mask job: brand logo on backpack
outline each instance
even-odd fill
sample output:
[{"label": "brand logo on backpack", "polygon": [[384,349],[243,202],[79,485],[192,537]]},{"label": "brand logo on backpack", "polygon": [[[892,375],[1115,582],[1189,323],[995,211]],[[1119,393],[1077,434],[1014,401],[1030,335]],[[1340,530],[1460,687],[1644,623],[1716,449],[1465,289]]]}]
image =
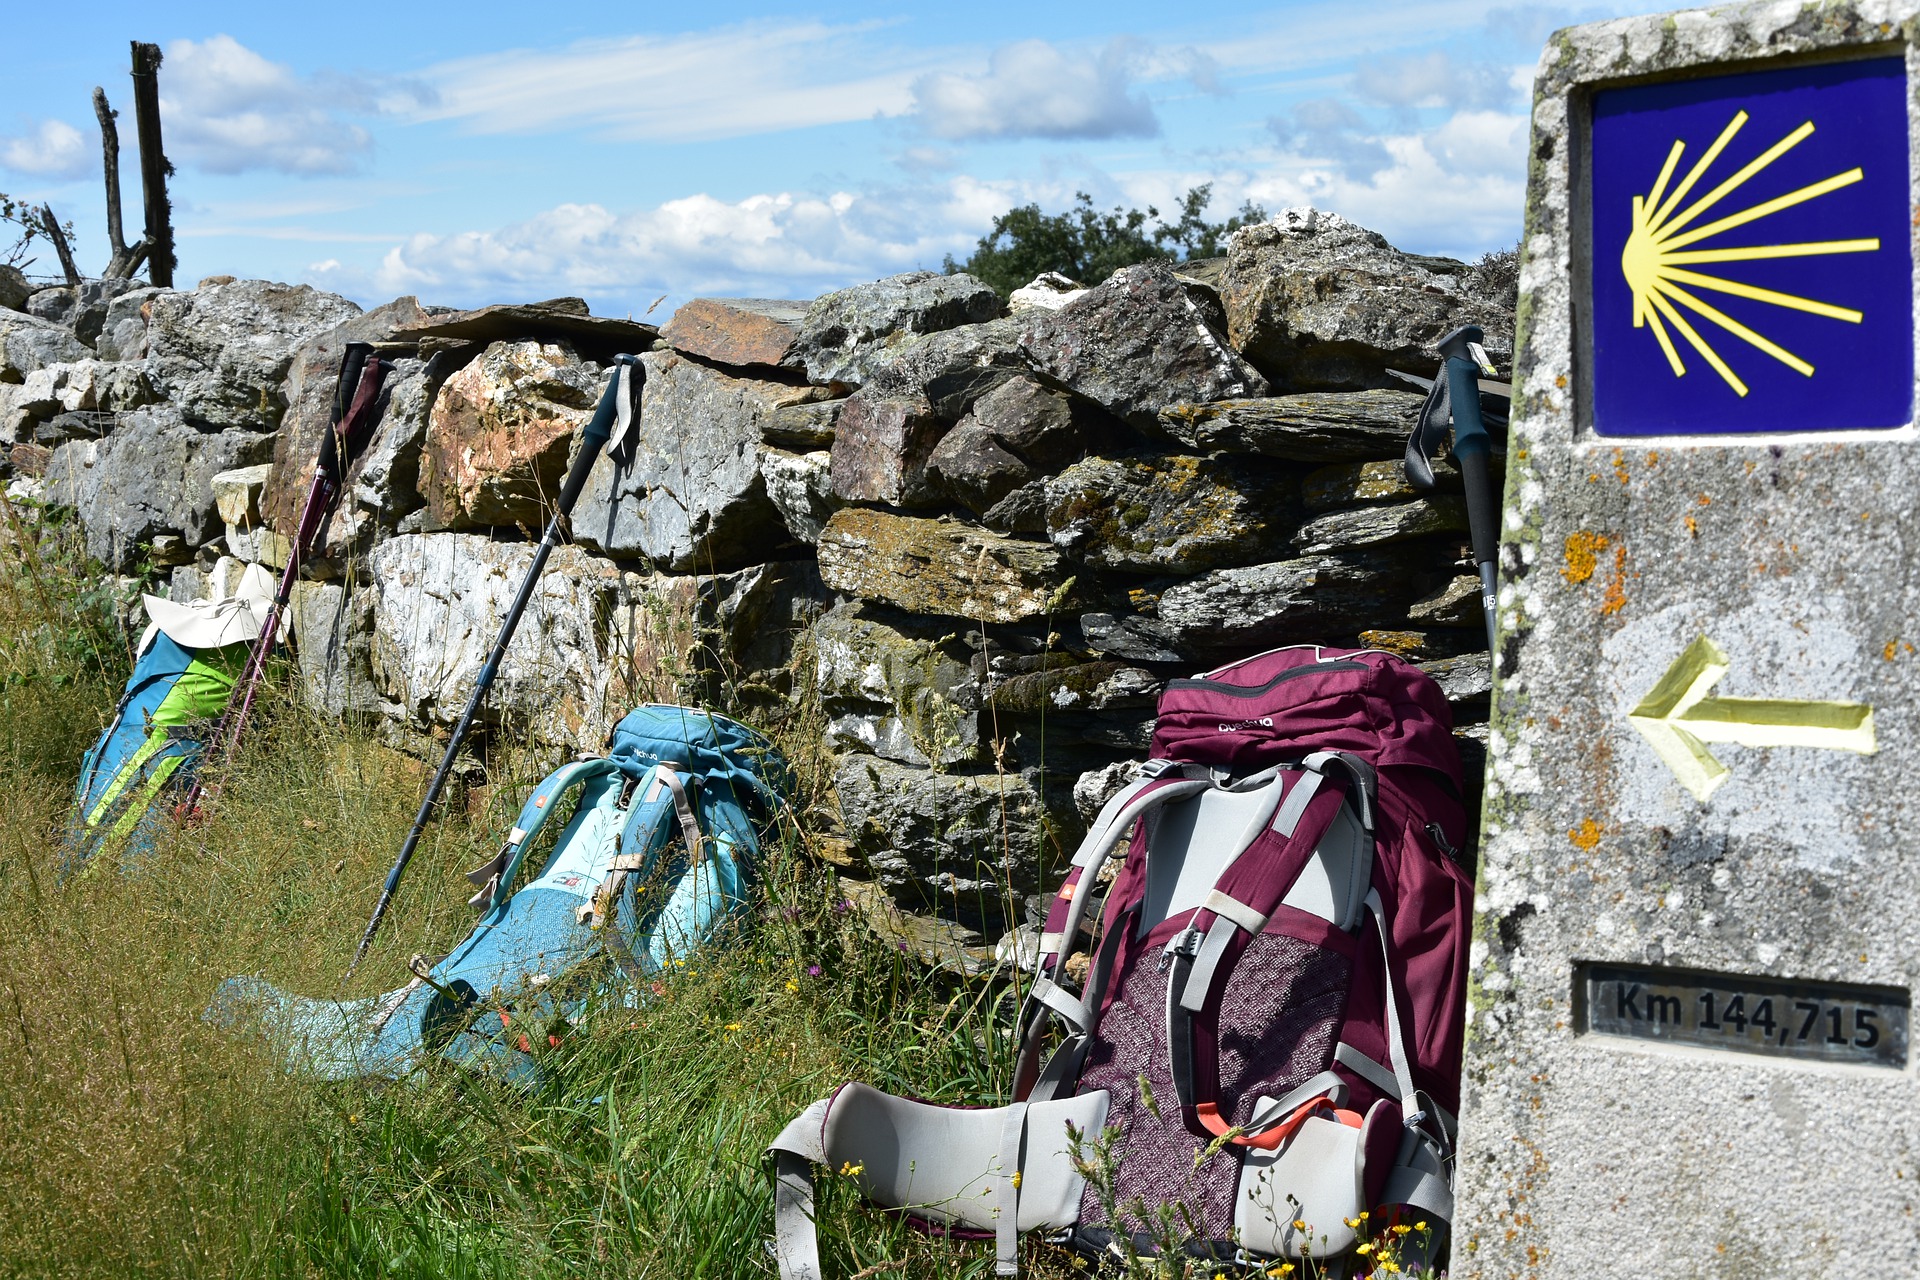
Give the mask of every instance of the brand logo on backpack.
[{"label": "brand logo on backpack", "polygon": [[1246,719],[1235,722],[1221,722],[1218,727],[1218,732],[1223,733],[1235,732],[1255,728],[1273,728],[1274,722],[1272,716],[1254,719]]}]

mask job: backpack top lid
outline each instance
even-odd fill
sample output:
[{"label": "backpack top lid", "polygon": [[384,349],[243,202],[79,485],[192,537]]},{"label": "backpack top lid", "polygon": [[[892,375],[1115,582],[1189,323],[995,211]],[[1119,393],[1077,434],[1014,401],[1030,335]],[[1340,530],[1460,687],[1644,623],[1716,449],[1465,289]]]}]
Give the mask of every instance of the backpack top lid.
[{"label": "backpack top lid", "polygon": [[657,763],[674,762],[709,785],[732,784],[736,798],[745,806],[760,808],[759,819],[766,820],[791,791],[789,769],[781,752],[761,734],[724,716],[673,705],[645,705],[625,715],[610,733],[607,757],[626,775],[640,779]]},{"label": "backpack top lid", "polygon": [[1152,756],[1248,774],[1317,751],[1349,752],[1377,768],[1415,766],[1438,772],[1458,791],[1462,785],[1462,769],[1449,706],[1437,682],[1413,665],[1382,650],[1349,650],[1327,646],[1303,645],[1273,650],[1194,678],[1170,680],[1161,696],[1151,747]]}]

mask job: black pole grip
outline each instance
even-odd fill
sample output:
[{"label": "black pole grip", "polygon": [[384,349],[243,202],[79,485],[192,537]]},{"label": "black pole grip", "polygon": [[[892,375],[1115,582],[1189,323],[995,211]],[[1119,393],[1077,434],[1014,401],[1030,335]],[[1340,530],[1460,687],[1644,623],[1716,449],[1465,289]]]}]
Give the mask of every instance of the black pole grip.
[{"label": "black pole grip", "polygon": [[340,427],[349,410],[366,362],[373,354],[373,345],[362,342],[351,342],[345,347],[336,386],[330,419],[322,440],[316,466],[316,474],[325,476],[336,485],[345,468],[339,455]]},{"label": "black pole grip", "polygon": [[1483,612],[1490,651],[1495,647],[1496,579],[1501,501],[1491,476],[1490,440],[1480,413],[1477,367],[1472,360],[1450,355],[1445,364],[1454,430],[1454,455],[1462,476],[1467,501],[1470,542],[1481,582]]},{"label": "black pole grip", "polygon": [[562,518],[570,515],[604,446],[610,437],[617,418],[626,378],[642,378],[644,367],[631,355],[617,355],[611,368],[607,387],[592,417],[583,429],[579,446],[560,493],[556,511]]}]

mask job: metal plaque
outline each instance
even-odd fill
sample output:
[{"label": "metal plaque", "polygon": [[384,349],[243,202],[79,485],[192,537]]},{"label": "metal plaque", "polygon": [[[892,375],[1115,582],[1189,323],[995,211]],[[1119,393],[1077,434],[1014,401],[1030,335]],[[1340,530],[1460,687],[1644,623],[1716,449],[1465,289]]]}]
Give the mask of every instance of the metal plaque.
[{"label": "metal plaque", "polygon": [[1905,989],[1724,974],[1650,966],[1581,964],[1575,970],[1577,1025],[1585,1032],[1814,1061],[1905,1069],[1908,1062],[1910,993]]}]

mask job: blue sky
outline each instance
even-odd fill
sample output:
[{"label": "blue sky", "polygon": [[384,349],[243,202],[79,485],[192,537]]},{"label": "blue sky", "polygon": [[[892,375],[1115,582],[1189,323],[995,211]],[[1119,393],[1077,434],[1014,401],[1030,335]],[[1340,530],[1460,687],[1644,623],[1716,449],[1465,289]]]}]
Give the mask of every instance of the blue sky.
[{"label": "blue sky", "polygon": [[1251,198],[1271,210],[1308,203],[1344,214],[1414,251],[1470,257],[1519,237],[1529,83],[1546,34],[1559,25],[1648,9],[1644,4],[1531,5],[1454,0],[1316,0],[1278,5],[1093,3],[591,5],[318,6],[108,3],[14,7],[8,75],[0,83],[0,191],[47,201],[76,224],[82,269],[97,272],[107,258],[92,87],[102,85],[120,112],[129,236],[140,224],[127,40],[145,38],[167,51],[160,79],[183,282],[218,273],[312,282],[371,305],[405,292],[453,306],[582,294],[599,314],[664,314],[701,293],[797,297],[967,254],[998,213],[1029,201],[1057,211],[1084,189],[1102,205],[1170,205],[1187,187],[1211,181],[1217,218]]}]

